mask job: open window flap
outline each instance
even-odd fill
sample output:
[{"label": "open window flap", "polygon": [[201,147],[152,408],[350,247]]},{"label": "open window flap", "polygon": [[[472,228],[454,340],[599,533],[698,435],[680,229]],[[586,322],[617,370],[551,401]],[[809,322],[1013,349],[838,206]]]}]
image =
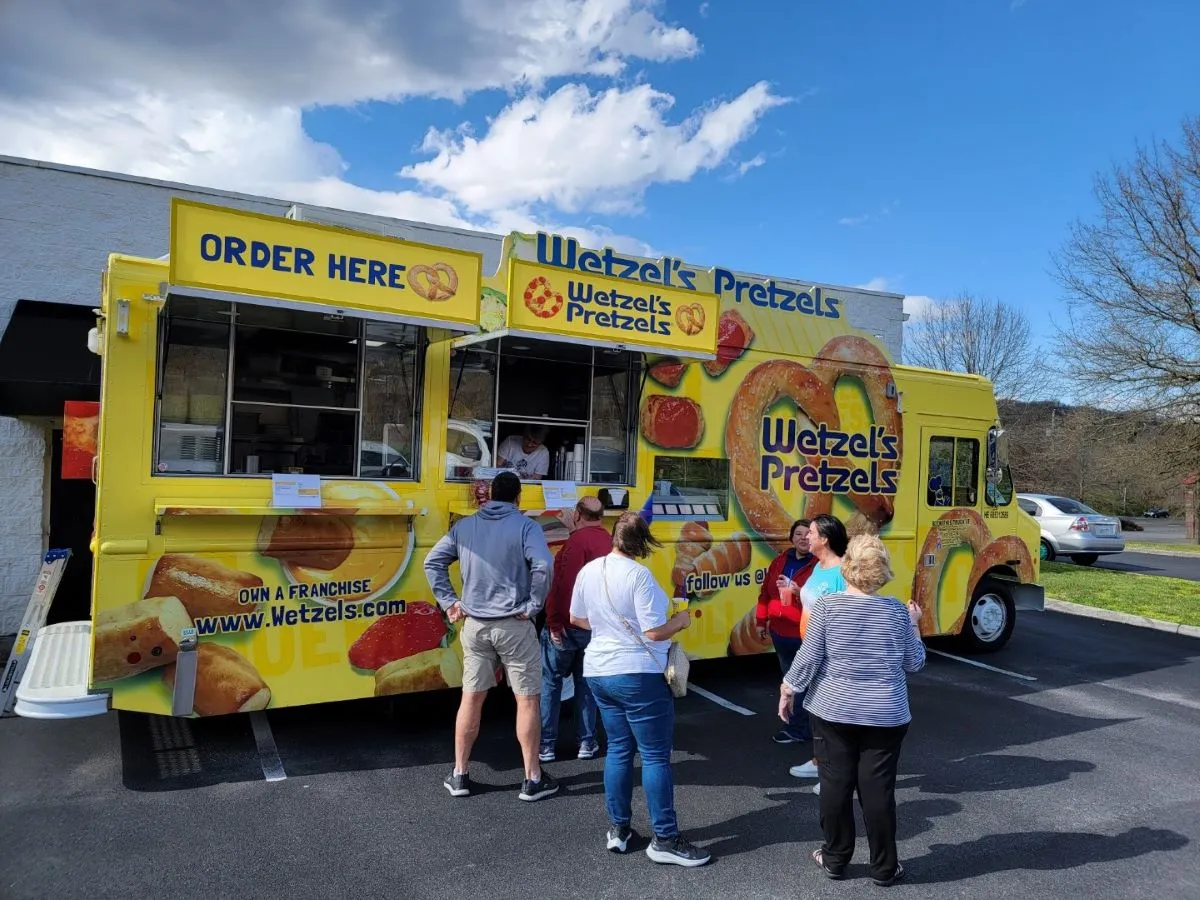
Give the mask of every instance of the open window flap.
[{"label": "open window flap", "polygon": [[451,339],[457,335],[470,334],[478,331],[478,326],[403,313],[389,313],[352,307],[341,307],[329,304],[245,294],[237,294],[168,285],[162,285],[162,295],[166,300],[166,309],[170,306],[173,297],[206,299],[234,303],[288,309],[330,316],[361,319],[370,322],[412,325],[442,330],[446,333],[440,339]]},{"label": "open window flap", "polygon": [[[497,341],[507,338],[519,338],[538,341],[550,341],[618,350],[655,356],[662,356],[666,352],[663,348],[607,339],[560,335],[552,333],[510,328],[505,328],[492,331],[466,335],[452,338],[452,348],[461,348],[492,341]],[[698,351],[676,350],[672,349],[669,355],[705,360],[715,359],[716,355]]]}]

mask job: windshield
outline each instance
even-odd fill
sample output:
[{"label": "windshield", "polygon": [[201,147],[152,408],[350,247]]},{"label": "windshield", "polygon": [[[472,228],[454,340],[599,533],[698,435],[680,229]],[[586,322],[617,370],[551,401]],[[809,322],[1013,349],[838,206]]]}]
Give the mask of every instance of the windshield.
[{"label": "windshield", "polygon": [[1095,510],[1075,500],[1064,498],[1057,497],[1053,498],[1048,498],[1048,502],[1059,511],[1065,514],[1080,515],[1099,515]]}]

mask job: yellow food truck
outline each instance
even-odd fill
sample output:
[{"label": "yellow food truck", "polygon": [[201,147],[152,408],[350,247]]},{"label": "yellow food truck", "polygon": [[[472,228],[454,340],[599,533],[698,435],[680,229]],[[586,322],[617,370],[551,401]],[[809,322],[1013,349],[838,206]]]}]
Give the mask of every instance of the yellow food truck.
[{"label": "yellow food truck", "polygon": [[[87,689],[112,708],[157,714],[208,716],[459,686],[462,662],[456,631],[433,601],[421,560],[456,517],[474,514],[484,484],[524,441],[522,509],[542,524],[553,547],[567,537],[556,512],[586,493],[600,496],[609,515],[645,507],[664,546],[648,561],[664,586],[688,601],[694,624],[679,639],[693,660],[768,651],[754,628],[754,606],[770,561],[787,547],[792,520],[830,511],[854,531],[877,531],[892,553],[896,579],[885,590],[923,605],[923,635],[958,635],[968,648],[991,651],[1009,641],[1018,608],[1041,608],[1036,525],[1015,505],[993,393],[985,379],[898,366],[874,337],[848,325],[847,297],[832,289],[587,247],[558,234],[508,235],[495,271],[449,229],[439,246],[175,199],[167,261],[112,255],[106,270],[93,348],[104,360],[98,435],[92,617],[86,625]],[[55,697],[26,697],[25,715],[51,715]]]}]

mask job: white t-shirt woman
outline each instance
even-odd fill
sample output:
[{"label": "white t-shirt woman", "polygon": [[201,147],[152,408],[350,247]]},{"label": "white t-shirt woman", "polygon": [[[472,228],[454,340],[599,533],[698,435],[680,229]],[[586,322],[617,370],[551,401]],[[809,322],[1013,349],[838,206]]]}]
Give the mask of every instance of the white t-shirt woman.
[{"label": "white t-shirt woman", "polygon": [[[666,666],[670,640],[652,641],[644,632],[662,627],[669,618],[670,599],[656,581],[648,568],[635,560],[617,553],[611,553],[586,564],[580,571],[574,586],[570,611],[571,618],[588,620],[591,631],[591,638],[584,656],[583,675],[588,677],[642,673],[662,673]],[[641,633],[639,638],[631,629]]]}]

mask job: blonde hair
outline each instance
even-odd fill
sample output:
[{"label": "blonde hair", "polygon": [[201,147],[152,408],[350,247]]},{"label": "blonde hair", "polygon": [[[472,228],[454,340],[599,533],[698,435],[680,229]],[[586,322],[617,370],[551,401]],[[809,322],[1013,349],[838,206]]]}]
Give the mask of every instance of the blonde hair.
[{"label": "blonde hair", "polygon": [[874,594],[894,578],[890,563],[890,556],[884,544],[877,536],[869,534],[860,534],[850,539],[841,566],[843,577],[847,584],[867,594]]}]

